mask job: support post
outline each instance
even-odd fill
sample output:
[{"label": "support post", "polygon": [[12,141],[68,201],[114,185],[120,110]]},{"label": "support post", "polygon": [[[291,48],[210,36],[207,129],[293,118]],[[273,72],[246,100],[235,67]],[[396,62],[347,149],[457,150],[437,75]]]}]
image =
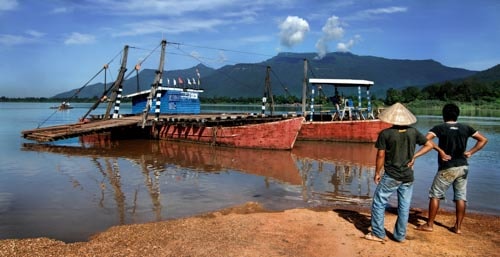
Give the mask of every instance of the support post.
[{"label": "support post", "polygon": [[304,76],[303,81],[302,98],[302,114],[305,115],[306,111],[306,106],[307,82],[307,69],[308,71],[307,61],[308,60],[304,59]]},{"label": "support post", "polygon": [[105,115],[103,118],[108,120],[111,116],[110,117],[111,110],[111,106],[114,102],[114,109],[113,118],[118,115],[119,108],[121,100],[122,89],[122,85],[126,70],[128,51],[129,46],[127,44],[124,49],[123,55],[122,62],[119,74],[116,80],[111,89],[112,89],[111,101],[109,103],[107,107]]},{"label": "support post", "polygon": [[310,119],[311,123],[313,121],[314,107],[314,95],[315,93],[314,86],[311,86],[311,96],[310,113]]},{"label": "support post", "polygon": [[367,117],[369,120],[371,116],[372,119],[375,119],[375,117],[374,117],[372,108],[371,103],[371,99],[369,87],[368,85],[366,90],[367,104]]}]

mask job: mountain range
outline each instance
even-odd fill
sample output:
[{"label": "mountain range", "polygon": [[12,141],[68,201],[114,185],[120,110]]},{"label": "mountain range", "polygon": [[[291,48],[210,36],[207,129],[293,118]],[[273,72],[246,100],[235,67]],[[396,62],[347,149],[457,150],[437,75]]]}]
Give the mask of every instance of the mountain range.
[{"label": "mountain range", "polygon": [[[307,78],[318,78],[361,79],[374,81],[375,85],[371,88],[371,92],[378,97],[384,97],[388,88],[401,89],[411,86],[424,87],[431,84],[447,81],[453,81],[470,78],[488,81],[500,79],[500,65],[481,72],[458,68],[447,67],[433,60],[410,60],[392,59],[370,56],[361,56],[350,53],[333,52],[320,59],[316,58],[316,53],[281,53],[269,59],[259,63],[244,63],[224,66],[218,69],[214,69],[201,64],[184,70],[168,70],[163,72],[163,85],[166,86],[167,78],[172,86],[172,80],[180,77],[184,80],[197,78],[197,69],[201,75],[201,88],[205,90],[200,97],[228,97],[232,98],[247,97],[261,97],[264,93],[267,66],[271,67],[270,79],[273,95],[292,95],[300,97],[302,93],[302,82],[304,78],[304,60],[307,60]],[[151,88],[156,71],[152,69],[143,69],[139,74],[124,81],[123,90],[124,95]],[[77,94],[79,98],[86,98],[101,97],[104,86],[102,82],[87,86]],[[55,98],[68,98],[74,95],[77,89],[73,89],[53,96]],[[355,94],[354,89],[347,89],[342,94],[350,95]],[[333,94],[333,89],[325,89],[327,94]],[[113,84],[108,83],[107,88]]]}]

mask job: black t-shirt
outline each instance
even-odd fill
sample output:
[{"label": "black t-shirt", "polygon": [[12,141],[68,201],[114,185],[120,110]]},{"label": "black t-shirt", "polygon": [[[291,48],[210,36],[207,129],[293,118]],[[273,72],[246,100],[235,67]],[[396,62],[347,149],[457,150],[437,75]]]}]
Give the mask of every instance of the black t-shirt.
[{"label": "black t-shirt", "polygon": [[406,165],[411,161],[415,152],[416,145],[424,145],[427,141],[426,137],[413,127],[405,126],[395,126],[382,130],[379,134],[375,145],[376,149],[385,150],[385,157],[384,170],[389,176],[396,180],[404,182],[410,182],[414,181],[413,170]]},{"label": "black t-shirt", "polygon": [[464,155],[467,148],[467,144],[468,138],[474,135],[477,131],[473,128],[467,125],[454,122],[455,123],[444,123],[434,126],[429,132],[434,134],[439,140],[438,146],[453,158],[448,161],[444,161],[438,158],[438,170],[448,169],[448,168],[461,166],[468,165],[467,159]]}]

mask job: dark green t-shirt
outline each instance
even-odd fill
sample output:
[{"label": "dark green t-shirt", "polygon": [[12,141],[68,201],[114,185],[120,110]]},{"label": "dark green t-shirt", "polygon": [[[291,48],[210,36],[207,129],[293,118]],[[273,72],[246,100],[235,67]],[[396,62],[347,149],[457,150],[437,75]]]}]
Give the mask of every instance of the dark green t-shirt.
[{"label": "dark green t-shirt", "polygon": [[384,170],[389,176],[396,180],[404,182],[410,182],[414,181],[413,170],[409,167],[407,165],[413,157],[415,150],[417,144],[422,145],[426,143],[427,141],[426,137],[413,127],[405,126],[395,126],[382,130],[379,134],[375,145],[376,149],[385,150],[385,157]]}]

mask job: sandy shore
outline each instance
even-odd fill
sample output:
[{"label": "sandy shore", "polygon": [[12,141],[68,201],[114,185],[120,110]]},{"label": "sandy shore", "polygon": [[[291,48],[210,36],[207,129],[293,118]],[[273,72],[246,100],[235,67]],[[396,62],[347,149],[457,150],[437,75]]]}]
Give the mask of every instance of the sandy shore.
[{"label": "sandy shore", "polygon": [[[66,243],[46,238],[0,241],[0,256],[181,256],[500,256],[500,218],[496,216],[488,216],[467,214],[463,226],[463,234],[458,235],[447,230],[454,222],[454,215],[449,213],[439,213],[434,232],[423,232],[414,230],[415,225],[425,222],[426,214],[414,209],[411,214],[407,240],[401,244],[390,239],[384,243],[369,241],[362,238],[370,229],[370,214],[368,210],[360,210],[339,208],[323,210],[295,209],[278,212],[266,212],[258,203],[248,203],[244,205],[199,216],[153,223],[118,226],[90,238],[88,242]],[[386,229],[392,232],[396,217],[390,210],[386,216]]]}]

